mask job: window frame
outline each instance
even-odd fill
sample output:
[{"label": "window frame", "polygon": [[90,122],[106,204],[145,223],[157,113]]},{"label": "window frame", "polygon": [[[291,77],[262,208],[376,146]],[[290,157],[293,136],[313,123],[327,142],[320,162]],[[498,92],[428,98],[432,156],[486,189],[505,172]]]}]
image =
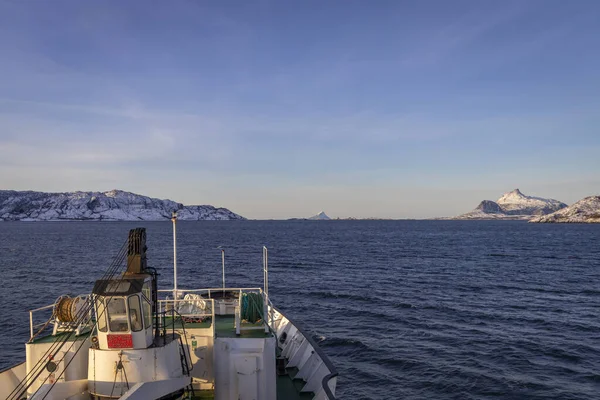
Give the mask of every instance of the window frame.
[{"label": "window frame", "polygon": [[96,314],[96,323],[98,331],[104,333],[108,332],[107,313],[104,300],[104,296],[96,296],[95,300]]},{"label": "window frame", "polygon": [[[144,328],[143,314],[142,305],[140,301],[140,297],[137,293],[132,295],[128,296],[127,301],[128,319],[129,325],[131,332],[138,332],[143,330]],[[139,329],[134,329],[134,324],[132,320],[133,314],[131,304],[131,300],[135,298],[137,301],[137,310],[133,306],[133,310],[137,312],[138,316],[137,315],[139,325]]]},{"label": "window frame", "polygon": [[142,288],[142,300],[141,298],[142,304],[141,304],[144,317],[144,329],[148,329],[153,327],[153,320],[151,299],[152,293],[151,281],[146,281]]},{"label": "window frame", "polygon": [[[108,327],[111,333],[120,333],[131,332],[131,328],[129,322],[129,315],[127,305],[126,296],[112,296],[105,304],[106,308]],[[114,314],[114,316],[119,315],[119,316],[124,314],[125,318],[117,320],[118,319],[112,320],[113,316],[109,308],[109,304],[114,301],[121,301],[124,303],[125,313],[123,314]],[[118,323],[122,323],[120,322],[125,321],[127,328],[126,330],[113,330],[112,324],[113,322]]]}]

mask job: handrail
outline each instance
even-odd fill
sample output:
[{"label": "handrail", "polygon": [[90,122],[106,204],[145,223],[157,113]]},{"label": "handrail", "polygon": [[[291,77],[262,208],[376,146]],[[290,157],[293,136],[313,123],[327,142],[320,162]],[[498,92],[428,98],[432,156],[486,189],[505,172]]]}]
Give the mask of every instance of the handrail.
[{"label": "handrail", "polygon": [[[183,335],[185,339],[186,344],[186,348],[189,348],[189,344],[187,338],[187,336],[183,319],[184,317],[177,311],[173,309],[174,312],[181,318],[180,320],[183,331]],[[193,363],[192,365],[191,363],[191,359],[189,364],[188,362],[187,355],[185,349],[185,347],[183,350],[186,367],[188,371],[188,375],[191,370],[193,370]],[[183,348],[183,344],[180,335],[180,342]],[[173,326],[175,322],[175,321],[174,317],[173,320]],[[175,329],[174,325],[173,327],[173,331]]]},{"label": "handrail", "polygon": [[55,304],[40,307],[29,311],[30,321],[29,320],[30,330],[30,341],[34,336],[34,330],[40,327],[44,326],[44,327],[48,325],[50,320],[52,319],[52,315],[49,320],[43,323],[35,324],[33,322],[33,313],[37,311],[41,311],[54,308]]},{"label": "handrail", "polygon": [[[177,292],[179,293],[186,292],[190,293],[197,292],[209,292],[216,291],[214,292],[233,291],[240,291],[238,290],[246,291],[250,290],[263,292],[263,289],[258,287],[248,287],[244,288],[212,288],[190,289],[178,289]],[[174,291],[171,289],[159,289],[158,292],[161,293],[171,293]]]},{"label": "handrail", "polygon": [[[157,302],[160,308],[159,309],[159,313],[160,313],[168,310],[162,310],[162,305],[165,304],[167,305],[171,303],[175,306],[178,304],[183,303],[187,303],[192,302],[195,300],[177,299],[158,299]],[[189,314],[185,313],[181,315],[188,316],[210,316],[213,314],[209,312],[206,313],[199,313]],[[214,299],[205,299],[208,300],[213,300],[210,304],[211,310],[214,306],[214,300]],[[206,311],[209,307],[205,307]]]}]

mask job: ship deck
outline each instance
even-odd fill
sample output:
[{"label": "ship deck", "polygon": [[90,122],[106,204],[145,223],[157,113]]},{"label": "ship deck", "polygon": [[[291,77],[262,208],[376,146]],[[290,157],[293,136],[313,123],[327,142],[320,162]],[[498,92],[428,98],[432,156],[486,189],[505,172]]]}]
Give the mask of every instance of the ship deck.
[{"label": "ship deck", "polygon": [[41,336],[37,337],[30,342],[33,343],[52,343],[56,341],[64,340],[67,342],[82,341],[89,338],[89,330],[86,330],[79,335],[75,335],[73,331],[67,332],[60,332],[55,335],[49,335]]},{"label": "ship deck", "polygon": [[[314,394],[311,392],[300,392],[304,382],[300,380],[294,380],[291,375],[283,375],[277,376],[276,383],[276,396],[277,400],[308,400],[313,398]],[[193,400],[205,400],[214,399],[214,390],[196,390],[194,396],[190,398]],[[287,371],[292,375],[295,371]]]},{"label": "ship deck", "polygon": [[[284,375],[278,375],[276,381],[276,395],[278,400],[297,400],[312,399],[315,395],[311,392],[301,392],[302,387],[304,386],[305,382],[299,379],[293,379],[298,370],[295,368],[285,370],[288,373]],[[263,338],[273,334],[271,332],[267,333],[262,329],[241,330],[240,335],[236,335],[234,324],[234,316],[230,315],[215,315],[215,333],[216,337],[231,338]],[[211,320],[209,319],[202,322],[185,323],[186,329],[203,329],[211,327]],[[194,400],[201,400],[214,399],[214,391],[210,390],[203,390],[195,392]],[[243,327],[263,328],[262,322],[257,324],[244,323]]]},{"label": "ship deck", "polygon": [[[312,399],[314,395],[312,392],[300,392],[305,382],[299,379],[294,379],[295,374],[299,371],[295,368],[290,368],[286,370],[287,374],[283,375],[278,375],[276,381],[276,391],[278,400],[295,400]],[[240,335],[236,335],[234,324],[234,316],[230,315],[215,315],[215,336],[225,338],[263,338],[273,334],[270,332],[265,334],[264,329],[259,329],[241,330]],[[63,332],[56,335],[48,335],[39,337],[33,340],[33,343],[51,343],[60,340],[66,339],[70,342],[86,340],[89,336],[89,330],[79,335],[69,334],[72,332]],[[184,323],[185,329],[203,329],[210,328],[212,324],[211,317],[206,320],[201,322]],[[192,399],[197,400],[205,400],[214,399],[214,390],[196,390]],[[262,322],[253,324],[245,323],[242,326],[256,328],[263,327]],[[172,326],[173,322],[172,318],[168,317],[165,321],[167,326]],[[175,328],[181,326],[179,318],[175,319]]]},{"label": "ship deck", "polygon": [[[241,330],[240,335],[236,335],[234,323],[235,319],[233,315],[215,315],[215,337],[232,338],[263,338],[272,335],[272,333],[265,333],[263,329]],[[212,323],[211,318],[208,318],[201,322],[186,322],[184,325],[186,329],[203,329],[210,328]],[[261,321],[255,324],[247,323],[243,323],[242,326],[252,328],[263,328],[264,326]],[[173,323],[171,317],[167,317],[165,324],[169,327],[171,327]],[[175,329],[180,328],[180,318],[175,317]]]}]

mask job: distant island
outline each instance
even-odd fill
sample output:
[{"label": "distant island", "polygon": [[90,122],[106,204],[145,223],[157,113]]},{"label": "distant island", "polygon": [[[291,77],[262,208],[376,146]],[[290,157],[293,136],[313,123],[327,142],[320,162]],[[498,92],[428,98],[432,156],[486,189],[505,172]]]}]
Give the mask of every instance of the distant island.
[{"label": "distant island", "polygon": [[385,221],[398,220],[391,218],[369,217],[361,218],[353,217],[339,218],[341,217],[331,218],[323,211],[322,211],[317,214],[307,218],[291,218],[287,220],[294,221],[307,221],[311,220],[330,221]]},{"label": "distant island", "polygon": [[332,219],[328,216],[326,214],[324,211],[322,211],[317,214],[307,219],[312,220],[330,220]]},{"label": "distant island", "polygon": [[567,204],[556,200],[524,195],[518,188],[502,195],[497,201],[483,200],[473,211],[454,217],[445,219],[462,220],[494,220],[498,219],[507,220],[528,220],[536,216],[541,216],[551,214],[567,207]]},{"label": "distant island", "polygon": [[290,218],[287,220],[292,221],[300,221],[317,220],[321,220],[323,221],[328,220],[332,220],[331,218],[326,215],[324,211],[321,211],[321,212],[317,214],[310,217],[304,218]]},{"label": "distant island", "polygon": [[170,219],[173,211],[177,211],[178,220],[244,220],[245,218],[225,208],[217,208],[210,205],[191,205],[187,206],[170,200],[162,200],[120,190],[113,190],[105,192],[80,192],[50,193],[31,191],[0,190],[0,221],[46,221],[69,220],[124,221],[158,221]]}]

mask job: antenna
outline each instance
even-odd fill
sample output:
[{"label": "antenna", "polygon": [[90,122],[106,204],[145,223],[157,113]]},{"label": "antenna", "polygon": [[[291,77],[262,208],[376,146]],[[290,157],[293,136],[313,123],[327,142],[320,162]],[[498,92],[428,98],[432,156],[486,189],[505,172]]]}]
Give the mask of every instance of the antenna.
[{"label": "antenna", "polygon": [[177,290],[177,248],[176,229],[177,215],[176,211],[173,211],[171,220],[173,224],[173,241],[174,263],[174,283],[173,296],[174,300],[176,300],[178,295]]}]

